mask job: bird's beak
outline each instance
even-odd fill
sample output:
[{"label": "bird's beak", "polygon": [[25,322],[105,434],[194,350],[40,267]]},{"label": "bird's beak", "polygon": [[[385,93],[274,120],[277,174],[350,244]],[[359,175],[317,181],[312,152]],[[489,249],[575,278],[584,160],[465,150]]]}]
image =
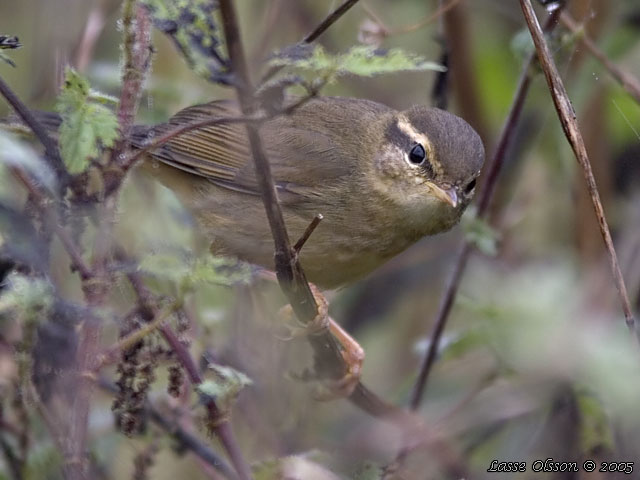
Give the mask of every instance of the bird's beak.
[{"label": "bird's beak", "polygon": [[433,183],[429,182],[429,186],[434,197],[450,205],[455,209],[458,205],[458,195],[454,187],[442,188]]},{"label": "bird's beak", "polygon": [[458,196],[454,187],[442,188],[434,184],[430,183],[430,185],[432,192],[435,197],[448,204],[453,208],[457,207],[458,203]]}]

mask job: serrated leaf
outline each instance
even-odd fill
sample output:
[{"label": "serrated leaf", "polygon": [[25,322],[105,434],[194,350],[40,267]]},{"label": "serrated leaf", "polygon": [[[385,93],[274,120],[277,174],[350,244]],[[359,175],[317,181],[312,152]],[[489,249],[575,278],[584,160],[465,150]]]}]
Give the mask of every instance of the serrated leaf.
[{"label": "serrated leaf", "polygon": [[252,384],[252,380],[245,374],[231,367],[213,364],[209,364],[209,372],[213,373],[214,378],[205,380],[196,387],[199,394],[209,397],[215,400],[217,405],[223,409],[228,409],[239,393],[244,388]]},{"label": "serrated leaf", "polygon": [[214,20],[215,13],[218,8],[217,1],[213,0],[143,0],[142,4],[146,6],[151,15],[155,27],[170,37],[179,51],[184,57],[188,64],[196,73],[209,81],[225,84],[229,83],[227,61],[221,52],[222,44],[217,26]]},{"label": "serrated leaf", "polygon": [[318,74],[323,74],[329,77],[349,74],[368,77],[384,74],[411,71],[445,71],[447,67],[428,61],[422,57],[399,49],[382,49],[364,45],[355,46],[345,53],[335,55],[327,53],[321,45],[298,44],[284,49],[276,54],[269,62],[272,67],[289,67]]},{"label": "serrated leaf", "polygon": [[500,236],[497,231],[490,226],[486,221],[477,217],[474,210],[470,210],[463,218],[462,227],[467,241],[472,244],[482,253],[489,256],[495,256],[498,251],[497,244]]},{"label": "serrated leaf", "polygon": [[71,174],[78,174],[87,169],[91,160],[98,157],[101,147],[112,147],[118,136],[118,124],[117,119],[113,112],[104,106],[91,102],[92,93],[88,81],[72,69],[68,68],[65,74],[65,83],[56,103],[56,110],[60,113],[63,120],[59,130],[59,140],[62,158]]}]

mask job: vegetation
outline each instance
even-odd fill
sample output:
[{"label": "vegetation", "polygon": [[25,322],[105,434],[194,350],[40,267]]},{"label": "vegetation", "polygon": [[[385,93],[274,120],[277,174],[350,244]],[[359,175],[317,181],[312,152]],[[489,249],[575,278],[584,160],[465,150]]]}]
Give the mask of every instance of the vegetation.
[{"label": "vegetation", "polygon": [[[494,478],[499,470],[519,478],[590,478],[589,470],[637,475],[640,444],[638,330],[635,323],[640,303],[640,13],[637,1],[575,0],[536,3],[489,0],[347,0],[343,2],[216,0],[26,0],[1,6],[0,71],[3,122],[0,137],[0,479],[111,478],[346,479]],[[266,118],[289,114],[298,104],[318,95],[362,96],[402,109],[420,102],[446,108],[469,120],[485,142],[488,160],[472,207],[453,232],[423,240],[356,285],[322,296],[306,283],[295,254],[305,239],[288,238],[259,137],[252,135]],[[274,238],[278,284],[250,265],[211,255],[192,218],[173,193],[150,179],[139,167],[143,154],[129,145],[135,123],[160,123],[181,107],[212,99],[237,97],[243,106],[242,117],[209,121],[245,123]],[[325,327],[310,335],[297,335],[300,325],[282,325],[282,306],[290,304],[301,326],[317,328],[325,309],[359,341],[367,355],[360,377],[348,369],[339,343]],[[147,151],[197,125],[147,139]],[[347,375],[354,377],[347,390],[335,388]],[[284,106],[287,94],[297,95],[300,103]],[[256,96],[265,108],[252,108]]]}]

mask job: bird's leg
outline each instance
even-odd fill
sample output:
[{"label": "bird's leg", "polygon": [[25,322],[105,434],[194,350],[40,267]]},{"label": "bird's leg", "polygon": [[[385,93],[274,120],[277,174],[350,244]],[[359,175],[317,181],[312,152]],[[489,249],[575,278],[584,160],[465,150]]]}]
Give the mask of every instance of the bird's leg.
[{"label": "bird's leg", "polygon": [[341,353],[346,366],[346,373],[342,378],[326,382],[322,391],[317,393],[316,398],[326,400],[342,397],[349,397],[359,381],[365,354],[363,348],[336,322],[328,315],[328,304],[324,296],[315,285],[310,284],[318,309],[317,315],[309,324],[301,326],[299,321],[294,325],[294,314],[290,304],[282,308],[279,314],[286,319],[289,331],[289,339],[304,336],[315,335],[329,331],[338,342],[341,348]]}]

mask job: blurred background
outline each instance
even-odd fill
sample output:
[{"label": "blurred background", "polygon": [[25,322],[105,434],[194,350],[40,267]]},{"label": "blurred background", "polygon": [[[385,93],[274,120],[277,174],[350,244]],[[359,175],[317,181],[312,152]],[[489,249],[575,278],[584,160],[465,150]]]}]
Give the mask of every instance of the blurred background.
[{"label": "blurred background", "polygon": [[[638,461],[640,457],[640,372],[636,344],[627,331],[602,240],[580,169],[565,139],[542,74],[535,77],[491,205],[490,230],[483,233],[483,249],[472,253],[419,414],[440,442],[426,442],[412,449],[398,470],[387,469],[388,478],[446,478],[442,459],[450,454],[477,478],[496,478],[486,471],[493,459],[531,462],[551,457],[559,461]],[[298,379],[310,357],[304,341],[284,342],[272,334],[272,323],[282,300],[272,287],[202,286],[189,298],[191,349],[244,372],[255,382],[241,393],[232,415],[245,457],[263,473],[269,460],[295,454],[299,478],[381,478],[404,443],[402,431],[368,416],[346,401],[313,402],[310,386]],[[318,40],[331,52],[341,52],[364,40],[386,47],[399,47],[440,62],[443,40],[450,43],[449,109],[469,121],[482,136],[489,158],[509,110],[524,59],[531,46],[518,2],[495,0],[462,0],[448,12],[423,26],[419,24],[438,9],[439,1],[399,0],[362,0]],[[358,340],[366,351],[363,381],[380,396],[400,406],[407,403],[455,256],[473,225],[468,218],[449,233],[425,239],[357,284],[329,294],[332,316]],[[559,24],[550,42],[582,130],[636,315],[640,306],[640,106],[566,28]],[[30,107],[52,110],[66,64],[88,75],[93,88],[118,97],[120,81],[120,1],[108,0],[22,0],[0,3],[0,34],[17,35],[24,47],[11,53],[16,69],[0,63],[0,74]],[[201,247],[193,223],[170,193],[144,179],[132,181],[122,195],[117,228],[122,241],[138,256],[159,249]],[[158,438],[150,426],[146,434],[129,439],[114,431],[109,395],[99,394],[91,412],[91,450],[103,478],[131,478],[134,457],[152,441],[160,451],[148,478],[216,478],[216,474],[191,455],[179,453],[169,438]],[[276,49],[300,41],[339,3],[325,0],[237,0],[246,48],[257,78],[263,60]],[[155,54],[137,120],[142,123],[162,122],[183,106],[234,95],[231,90],[211,85],[191,71],[166,37],[154,30]],[[640,78],[640,6],[636,0],[569,0],[567,10],[613,64]],[[435,73],[398,73],[374,78],[344,78],[323,90],[324,94],[369,98],[402,110],[412,104],[431,104]],[[46,434],[39,442],[31,478],[57,478],[60,474]],[[164,393],[164,374],[160,373],[150,398],[188,413],[196,398],[185,395],[171,404]],[[61,260],[54,279],[70,299],[80,296],[78,283]],[[0,358],[0,391],[8,392],[12,377],[11,354],[4,346]],[[131,293],[119,286],[109,304],[114,312],[122,312]],[[613,478],[582,473],[571,475],[554,473],[544,478]],[[170,280],[159,278],[155,290],[171,293]],[[105,330],[105,346],[116,337],[113,325]],[[529,469],[518,478],[541,478]],[[10,112],[1,102],[0,116]]]}]

